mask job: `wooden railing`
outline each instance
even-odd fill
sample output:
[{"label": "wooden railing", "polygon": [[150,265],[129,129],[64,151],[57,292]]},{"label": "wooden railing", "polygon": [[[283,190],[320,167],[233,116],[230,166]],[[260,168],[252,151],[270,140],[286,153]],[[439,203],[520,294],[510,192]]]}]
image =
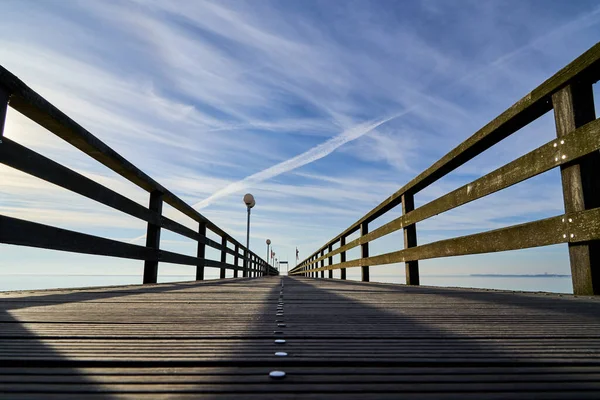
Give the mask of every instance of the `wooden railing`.
[{"label": "wooden railing", "polygon": [[[341,278],[346,279],[346,268],[361,267],[363,281],[369,281],[369,266],[405,262],[406,284],[419,285],[419,260],[443,257],[513,250],[568,242],[574,294],[600,294],[600,190],[600,123],[595,116],[592,86],[600,77],[600,42],[583,54],[451,151],[340,234],[332,239],[293,269],[289,274],[324,277],[324,271],[329,271],[329,278],[333,278],[333,270],[341,269]],[[490,231],[417,246],[416,223],[528,179],[556,167],[561,169],[565,214],[550,218]],[[557,138],[486,175],[416,209],[414,205],[414,195],[481,153],[553,109],[554,110]],[[369,242],[399,230],[404,230],[404,249],[380,255],[369,257]],[[402,216],[370,232],[367,226],[373,221],[402,203]],[[346,251],[361,245],[361,258],[346,261]],[[346,244],[346,238],[360,230],[360,237]],[[333,256],[340,253],[340,263],[332,264]],[[336,243],[340,246],[333,250]]]},{"label": "wooden railing", "polygon": [[[220,268],[220,278],[225,278],[227,269],[233,270],[233,276],[237,277],[240,270],[245,277],[279,274],[276,270],[174,194],[158,183],[28,87],[10,72],[0,66],[0,162],[6,165],[101,203],[129,215],[147,222],[146,247],[59,228],[38,223],[0,215],[0,243],[115,257],[144,260],[143,283],[157,283],[158,262],[196,266],[196,280],[203,280],[205,267]],[[147,208],[108,188],[3,136],[7,107],[11,107],[122,176],[149,193],[149,207]],[[160,234],[162,227],[197,242],[197,257],[160,250]],[[198,231],[194,230],[162,215],[162,203],[166,203],[198,223]],[[214,260],[206,258],[206,245],[220,251],[220,260]],[[220,243],[207,237],[207,229],[221,237]],[[233,256],[233,265],[226,262],[228,253]],[[229,248],[228,244],[234,245],[234,249]]]}]

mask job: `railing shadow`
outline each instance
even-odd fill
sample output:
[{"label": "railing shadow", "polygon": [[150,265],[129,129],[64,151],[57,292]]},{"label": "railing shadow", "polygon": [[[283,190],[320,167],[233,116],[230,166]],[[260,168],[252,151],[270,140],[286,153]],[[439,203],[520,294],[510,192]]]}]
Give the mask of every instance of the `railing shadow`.
[{"label": "railing shadow", "polygon": [[[74,358],[64,353],[56,343],[64,342],[123,341],[146,340],[119,330],[119,326],[126,328],[128,321],[116,321],[108,316],[107,320],[89,316],[89,306],[53,317],[54,306],[111,303],[117,309],[127,303],[133,306],[147,302],[150,295],[183,294],[173,301],[188,305],[191,300],[184,295],[189,289],[224,288],[241,284],[248,284],[256,278],[230,278],[225,280],[183,282],[148,285],[135,285],[119,287],[98,287],[5,292],[0,294],[0,388],[1,398],[90,398],[113,399],[122,397],[99,380],[91,370],[129,368],[164,368],[168,366],[190,365],[189,360],[181,363],[173,362],[131,361],[124,357],[102,357],[95,359],[84,355]],[[107,335],[105,329],[99,329],[101,336],[82,328],[87,325],[109,326],[112,334]],[[239,286],[221,290],[221,294],[234,298],[240,294]],[[151,339],[162,340],[172,338],[166,329],[162,334],[154,335]],[[26,313],[30,308],[47,308],[49,312]],[[150,319],[136,322],[152,326],[156,322]],[[64,331],[66,325],[72,327],[72,331]],[[127,373],[120,376],[127,382]],[[25,311],[25,315],[19,315],[19,311]]]},{"label": "railing shadow", "polygon": [[[570,317],[581,318],[588,317],[595,319],[600,318],[600,297],[586,296],[577,296],[569,294],[563,294],[544,292],[529,292],[507,291],[492,289],[464,288],[457,288],[421,285],[422,286],[413,286],[400,284],[367,282],[369,288],[375,287],[397,293],[428,294],[433,294],[450,298],[456,298],[474,303],[490,303],[507,306],[511,306],[530,309],[534,311],[542,311],[550,313],[560,313]],[[346,280],[335,280],[338,284],[358,288],[366,284],[362,282]]]},{"label": "railing shadow", "polygon": [[[534,399],[545,387],[554,388],[556,394],[596,396],[600,349],[600,335],[588,329],[600,325],[600,303],[579,299],[575,301],[515,294],[344,281],[285,277],[257,279],[242,278],[196,283],[179,283],[113,289],[92,289],[82,292],[38,292],[13,300],[0,299],[4,315],[0,328],[2,362],[0,390],[9,398],[122,398],[123,391],[128,398],[295,398],[301,397],[388,398],[427,392],[429,398],[477,398],[487,391],[498,399],[510,392]],[[55,342],[59,339],[75,342],[125,343],[145,353],[129,355],[107,347],[105,356],[73,357]],[[556,314],[577,309],[572,303],[583,304],[590,309],[572,316],[585,319],[578,329],[549,331]],[[527,302],[538,305],[523,312],[488,314],[478,311],[494,298],[486,295],[497,295],[499,307],[518,307]],[[594,368],[594,373],[572,380],[556,373],[556,369],[565,368]],[[27,318],[26,307],[47,307],[48,317],[36,322]],[[72,331],[53,334],[32,325],[71,325]],[[527,338],[527,321],[534,321],[545,337]],[[132,334],[131,328],[155,306],[154,317]],[[52,304],[67,311],[68,321],[53,318]],[[284,380],[272,380],[268,374],[275,369],[288,373]],[[283,316],[275,316],[279,299],[283,299]],[[586,342],[571,341],[582,332],[586,334]],[[532,374],[536,374],[538,391],[531,389]],[[85,325],[96,326],[97,332],[84,330]],[[283,345],[274,344],[276,338],[287,340]],[[288,352],[286,357],[275,356],[276,351]],[[593,347],[584,349],[592,336]],[[42,309],[31,315],[45,316]],[[277,328],[277,319],[287,326]],[[101,315],[112,309],[104,321]],[[101,324],[111,325],[109,332]]]}]

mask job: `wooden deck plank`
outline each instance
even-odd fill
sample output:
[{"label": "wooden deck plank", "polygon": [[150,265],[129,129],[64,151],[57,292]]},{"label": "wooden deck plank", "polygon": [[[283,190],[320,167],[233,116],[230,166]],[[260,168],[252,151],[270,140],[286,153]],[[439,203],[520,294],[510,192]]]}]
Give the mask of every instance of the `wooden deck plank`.
[{"label": "wooden deck plank", "polygon": [[[600,299],[565,295],[396,285],[303,278],[273,277],[260,279],[237,279],[130,287],[0,293],[0,391],[14,398],[171,398],[330,398],[397,398],[399,394],[411,398],[600,398]],[[280,382],[267,377],[270,370],[284,370],[288,375]],[[276,316],[278,301],[283,300],[283,315]],[[275,351],[287,351],[288,357],[275,357]],[[273,343],[276,338],[287,339],[283,346]],[[277,328],[276,319],[287,325]]]}]

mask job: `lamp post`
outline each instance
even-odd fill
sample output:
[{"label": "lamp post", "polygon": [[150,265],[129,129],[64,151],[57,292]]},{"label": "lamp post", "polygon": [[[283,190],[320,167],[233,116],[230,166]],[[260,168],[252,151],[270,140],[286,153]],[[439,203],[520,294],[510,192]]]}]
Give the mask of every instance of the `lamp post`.
[{"label": "lamp post", "polygon": [[252,194],[248,193],[242,198],[247,207],[247,231],[246,250],[245,265],[244,272],[244,276],[247,277],[248,275],[248,266],[249,244],[250,221],[251,208],[255,207],[255,200]]},{"label": "lamp post", "polygon": [[266,240],[267,248],[267,258],[266,256],[267,263],[267,267],[266,265],[267,270],[267,274],[270,274],[270,270],[268,261],[269,259],[269,247],[271,243],[270,239],[268,239]]}]

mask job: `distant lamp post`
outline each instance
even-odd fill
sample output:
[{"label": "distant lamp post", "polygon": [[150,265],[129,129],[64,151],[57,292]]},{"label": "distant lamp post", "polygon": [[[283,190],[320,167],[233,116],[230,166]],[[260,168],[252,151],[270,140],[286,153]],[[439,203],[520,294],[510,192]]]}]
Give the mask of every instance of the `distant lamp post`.
[{"label": "distant lamp post", "polygon": [[268,239],[266,240],[267,248],[267,258],[266,256],[267,263],[267,267],[266,265],[267,270],[267,274],[270,274],[270,270],[268,261],[269,259],[269,247],[271,243],[270,239]]},{"label": "distant lamp post", "polygon": [[250,221],[251,208],[255,207],[255,200],[252,194],[248,193],[242,198],[247,207],[247,230],[246,251],[246,255],[244,275],[248,277],[248,268],[249,244]]}]

